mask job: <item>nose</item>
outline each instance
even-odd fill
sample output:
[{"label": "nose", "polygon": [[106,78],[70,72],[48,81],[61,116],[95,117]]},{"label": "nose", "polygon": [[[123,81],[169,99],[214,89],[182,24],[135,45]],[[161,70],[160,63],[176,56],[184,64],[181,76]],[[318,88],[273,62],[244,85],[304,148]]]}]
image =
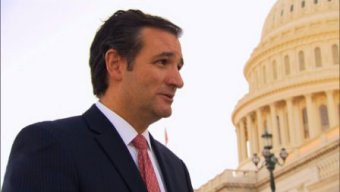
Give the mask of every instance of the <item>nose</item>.
[{"label": "nose", "polygon": [[184,82],[181,76],[179,69],[176,68],[176,69],[171,70],[171,72],[168,77],[167,82],[170,85],[176,88],[182,88],[184,86]]}]

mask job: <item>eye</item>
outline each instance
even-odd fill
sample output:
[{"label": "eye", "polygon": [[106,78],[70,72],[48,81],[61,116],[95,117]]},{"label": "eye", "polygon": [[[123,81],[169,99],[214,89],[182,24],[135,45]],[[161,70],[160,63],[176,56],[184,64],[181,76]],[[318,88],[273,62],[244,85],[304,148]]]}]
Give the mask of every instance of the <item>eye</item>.
[{"label": "eye", "polygon": [[161,65],[165,65],[169,63],[168,59],[160,59],[156,61],[155,62],[155,63]]}]

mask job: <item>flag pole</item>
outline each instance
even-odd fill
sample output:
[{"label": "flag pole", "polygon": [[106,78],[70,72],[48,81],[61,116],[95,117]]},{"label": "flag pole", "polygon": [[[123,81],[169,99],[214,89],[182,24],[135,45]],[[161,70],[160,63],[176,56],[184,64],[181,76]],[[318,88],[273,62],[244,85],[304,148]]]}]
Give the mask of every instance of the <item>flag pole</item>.
[{"label": "flag pole", "polygon": [[168,129],[164,128],[164,135],[165,143],[166,147],[168,143],[168,135],[167,130]]}]

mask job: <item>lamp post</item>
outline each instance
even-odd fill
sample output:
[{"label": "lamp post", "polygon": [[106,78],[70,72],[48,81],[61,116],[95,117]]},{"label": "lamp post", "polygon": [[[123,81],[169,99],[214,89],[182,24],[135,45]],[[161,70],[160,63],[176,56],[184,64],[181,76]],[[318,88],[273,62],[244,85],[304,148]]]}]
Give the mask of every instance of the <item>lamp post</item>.
[{"label": "lamp post", "polygon": [[272,134],[268,133],[266,129],[262,136],[261,136],[263,139],[264,147],[262,152],[263,158],[264,156],[264,161],[260,167],[258,167],[258,163],[259,164],[261,160],[259,156],[255,153],[252,158],[252,161],[255,165],[257,167],[260,169],[265,165],[268,170],[270,174],[270,185],[272,192],[275,192],[275,180],[273,172],[275,169],[276,164],[281,165],[283,165],[286,159],[288,156],[288,154],[285,148],[282,148],[279,155],[283,162],[283,163],[280,163],[278,159],[271,151],[272,147]]}]

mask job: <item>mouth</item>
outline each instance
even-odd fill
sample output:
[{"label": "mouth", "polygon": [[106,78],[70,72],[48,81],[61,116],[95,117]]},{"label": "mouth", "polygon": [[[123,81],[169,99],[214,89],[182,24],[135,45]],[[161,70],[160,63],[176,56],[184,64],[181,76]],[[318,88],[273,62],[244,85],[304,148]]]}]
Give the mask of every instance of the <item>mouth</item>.
[{"label": "mouth", "polygon": [[165,101],[171,104],[173,101],[173,99],[175,95],[171,93],[161,93],[160,95],[162,96]]}]

